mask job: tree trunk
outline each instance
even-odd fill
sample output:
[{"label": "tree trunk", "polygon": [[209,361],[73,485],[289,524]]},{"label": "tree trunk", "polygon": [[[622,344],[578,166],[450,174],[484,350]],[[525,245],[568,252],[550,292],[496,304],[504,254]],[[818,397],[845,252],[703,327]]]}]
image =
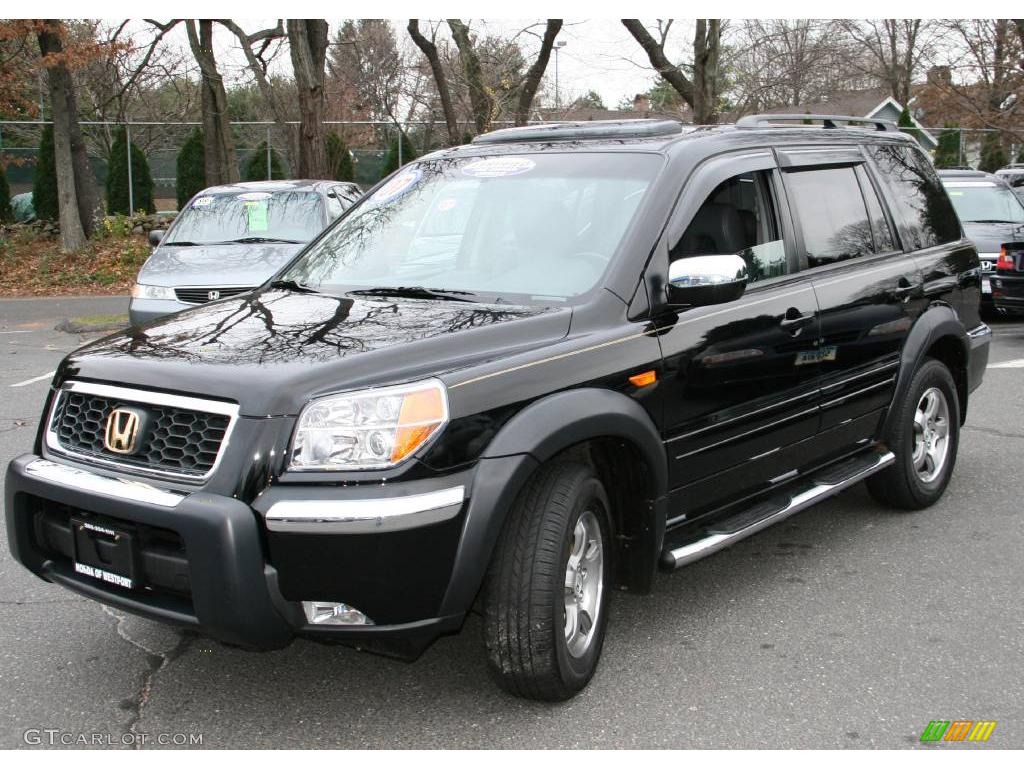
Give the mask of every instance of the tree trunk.
[{"label": "tree trunk", "polygon": [[654,39],[638,19],[622,19],[622,23],[644,50],[652,66],[658,73],[679,95],[689,106],[694,107],[694,86],[677,65],[671,63],[665,54],[662,44]]},{"label": "tree trunk", "polygon": [[489,131],[493,116],[495,104],[493,95],[484,83],[481,65],[469,35],[469,28],[459,19],[448,19],[447,21],[460,55],[460,59],[467,82],[475,127],[478,134]]},{"label": "tree trunk", "polygon": [[328,23],[322,19],[288,19],[287,26],[290,50],[298,96],[300,114],[299,149],[299,176],[305,178],[328,179],[328,169],[323,122],[325,105],[324,82],[326,55],[328,44]]},{"label": "tree trunk", "polygon": [[75,166],[72,149],[71,134],[72,115],[68,112],[68,92],[72,87],[71,78],[65,63],[58,57],[63,49],[60,32],[61,22],[50,22],[36,34],[42,56],[58,56],[57,60],[51,60],[46,64],[53,121],[55,167],[58,192],[58,206],[62,248],[63,252],[75,252],[85,247],[87,240],[80,213],[75,178]]},{"label": "tree trunk", "polygon": [[454,146],[461,143],[456,115],[452,101],[447,80],[436,45],[422,34],[419,28],[418,19],[410,19],[407,28],[411,38],[427,59],[433,75],[438,92],[447,128],[449,145]]},{"label": "tree trunk", "polygon": [[721,27],[721,22],[717,19],[697,19],[694,46],[693,108],[695,124],[704,125],[717,123],[717,112]]},{"label": "tree trunk", "polygon": [[563,20],[559,19],[548,19],[540,50],[537,59],[528,71],[520,90],[515,117],[515,125],[520,126],[526,125],[529,119],[529,112],[539,86],[547,67],[555,40],[562,26]]},{"label": "tree trunk", "polygon": [[232,183],[239,181],[238,166],[230,123],[227,112],[227,100],[223,79],[218,71],[213,51],[213,21],[206,19],[199,20],[198,35],[196,28],[196,20],[189,19],[186,24],[190,46],[201,73],[201,101],[204,142],[204,164],[207,184],[212,185]]}]

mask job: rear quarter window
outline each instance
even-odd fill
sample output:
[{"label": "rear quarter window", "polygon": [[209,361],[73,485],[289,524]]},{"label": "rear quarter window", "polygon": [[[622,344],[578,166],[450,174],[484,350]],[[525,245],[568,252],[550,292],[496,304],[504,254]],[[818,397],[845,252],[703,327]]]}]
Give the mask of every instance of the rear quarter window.
[{"label": "rear quarter window", "polygon": [[890,190],[896,221],[905,251],[915,251],[958,240],[962,237],[959,220],[941,183],[931,164],[919,150],[903,145],[874,145],[867,148],[877,167],[884,182]]}]

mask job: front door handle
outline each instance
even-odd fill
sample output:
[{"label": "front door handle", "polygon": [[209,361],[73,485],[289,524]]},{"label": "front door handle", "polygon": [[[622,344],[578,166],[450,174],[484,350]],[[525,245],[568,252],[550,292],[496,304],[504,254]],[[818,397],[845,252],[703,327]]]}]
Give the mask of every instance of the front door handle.
[{"label": "front door handle", "polygon": [[790,308],[779,322],[779,325],[784,329],[791,331],[798,331],[814,320],[814,314],[802,314],[797,308]]},{"label": "front door handle", "polygon": [[907,299],[922,287],[922,284],[912,284],[902,277],[893,291],[894,297],[901,300]]}]

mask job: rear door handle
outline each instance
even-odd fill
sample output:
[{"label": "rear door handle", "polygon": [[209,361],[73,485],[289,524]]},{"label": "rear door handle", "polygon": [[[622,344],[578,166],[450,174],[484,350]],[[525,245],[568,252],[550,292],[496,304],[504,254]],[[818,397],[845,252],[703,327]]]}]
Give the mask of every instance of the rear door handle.
[{"label": "rear door handle", "polygon": [[893,291],[894,297],[898,299],[904,299],[909,297],[921,288],[922,284],[911,284],[902,278]]}]

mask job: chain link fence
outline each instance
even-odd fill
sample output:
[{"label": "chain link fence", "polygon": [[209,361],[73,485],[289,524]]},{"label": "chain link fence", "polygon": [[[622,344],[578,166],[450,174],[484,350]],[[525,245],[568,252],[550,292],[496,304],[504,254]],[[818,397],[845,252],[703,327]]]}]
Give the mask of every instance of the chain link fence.
[{"label": "chain link fence", "polygon": [[[154,184],[154,203],[158,211],[176,211],[177,158],[189,135],[202,124],[195,122],[118,122],[81,121],[80,125],[94,174],[101,190],[105,189],[108,167],[116,132],[124,129],[146,158]],[[258,168],[268,179],[274,166],[270,161],[273,154],[285,178],[291,178],[296,165],[296,139],[299,122],[283,125],[272,122],[235,122],[231,123],[240,179],[255,180],[249,166],[257,153],[266,153]],[[325,121],[325,134],[336,133],[345,143],[351,155],[354,181],[365,189],[384,176],[388,152],[393,143],[402,152],[402,142],[396,142],[400,130],[397,124],[378,121],[341,122]],[[0,156],[5,165],[12,196],[32,191],[42,130],[50,121],[0,121]],[[441,122],[420,122],[401,125],[417,155],[445,146],[448,132]],[[960,129],[961,166],[978,167],[984,137],[995,129]],[[1013,162],[1020,147],[1007,143],[1008,162]],[[942,128],[926,128],[937,140]],[[472,126],[467,123],[464,130],[470,132]]]},{"label": "chain link fence", "polygon": [[[125,130],[130,140],[145,155],[154,183],[154,202],[158,211],[176,211],[177,158],[188,137],[202,123],[194,122],[142,122],[80,121],[80,125],[93,173],[101,190],[105,189],[115,132]],[[397,140],[400,130],[404,132],[417,155],[444,146],[447,135],[442,123],[416,122],[401,125],[378,121],[343,122],[324,121],[325,134],[336,133],[345,143],[351,155],[354,181],[365,189],[378,181],[385,173],[388,153],[393,143],[400,154],[406,149]],[[299,123],[295,121],[284,125],[272,122],[233,122],[231,126],[240,179],[255,180],[250,167],[257,154],[267,153],[257,165],[264,178],[268,178],[278,164],[285,178],[293,178],[297,166],[296,139]],[[12,196],[32,191],[42,133],[49,121],[0,121],[0,158],[4,163]],[[411,158],[401,157],[400,165]],[[128,181],[129,195],[133,192]]]}]

